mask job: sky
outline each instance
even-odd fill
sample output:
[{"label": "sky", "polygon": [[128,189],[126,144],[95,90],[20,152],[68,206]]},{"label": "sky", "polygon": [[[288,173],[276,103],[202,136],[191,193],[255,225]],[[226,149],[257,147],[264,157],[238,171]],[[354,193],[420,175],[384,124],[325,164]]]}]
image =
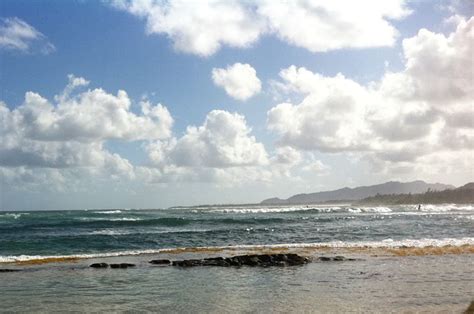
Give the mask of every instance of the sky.
[{"label": "sky", "polygon": [[286,198],[294,194],[381,183],[389,180],[440,182],[458,186],[473,180],[474,124],[474,6],[470,0],[425,1],[377,0],[350,1],[190,0],[40,1],[6,0],[0,3],[0,210],[110,208],[161,208],[178,205],[252,203],[271,197]]}]

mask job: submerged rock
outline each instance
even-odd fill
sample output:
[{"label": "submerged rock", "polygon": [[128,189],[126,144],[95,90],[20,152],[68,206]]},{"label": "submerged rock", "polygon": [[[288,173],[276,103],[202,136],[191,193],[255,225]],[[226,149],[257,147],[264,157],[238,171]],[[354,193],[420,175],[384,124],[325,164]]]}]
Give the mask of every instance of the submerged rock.
[{"label": "submerged rock", "polygon": [[20,269],[0,269],[0,273],[11,272],[18,272],[22,270]]},{"label": "submerged rock", "polygon": [[323,257],[319,257],[318,260],[321,261],[329,261],[333,260],[329,257],[327,257],[321,256]]},{"label": "submerged rock", "polygon": [[194,259],[178,261],[173,261],[171,265],[182,267],[205,266],[213,266],[224,267],[237,266],[235,267],[244,266],[256,267],[285,266],[293,266],[302,265],[310,262],[310,259],[296,254],[262,254],[260,255],[243,255],[226,258],[220,257],[200,259]]},{"label": "submerged rock", "polygon": [[159,265],[170,265],[171,263],[171,261],[166,259],[159,259],[157,260],[153,260],[149,261],[150,264]]},{"label": "submerged rock", "polygon": [[126,268],[133,267],[137,266],[135,264],[125,263],[121,263],[119,264],[110,264],[110,267],[113,268]]},{"label": "submerged rock", "polygon": [[329,257],[322,256],[317,259],[320,261],[326,262],[331,261],[354,261],[357,259],[351,258],[346,258],[343,256],[341,256]]},{"label": "submerged rock", "polygon": [[109,265],[106,263],[94,263],[92,264],[88,267],[97,268],[107,268]]}]

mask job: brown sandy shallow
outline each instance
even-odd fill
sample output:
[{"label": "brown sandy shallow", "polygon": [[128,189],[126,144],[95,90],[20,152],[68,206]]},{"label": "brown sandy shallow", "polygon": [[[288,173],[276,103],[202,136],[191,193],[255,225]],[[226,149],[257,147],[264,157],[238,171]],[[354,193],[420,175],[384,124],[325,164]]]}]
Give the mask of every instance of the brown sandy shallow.
[{"label": "brown sandy shallow", "polygon": [[[268,247],[264,246],[246,247],[195,247],[164,249],[160,250],[155,253],[145,253],[137,255],[152,255],[156,256],[165,255],[173,256],[180,255],[189,255],[212,256],[221,255],[225,256],[241,254],[259,254],[296,253],[301,255],[312,256],[332,254],[348,254],[352,256],[369,256],[373,257],[384,256],[395,256],[399,257],[412,256],[445,255],[474,254],[474,245],[467,244],[460,246],[447,245],[439,247],[437,246],[415,247],[370,247],[366,246],[354,247],[311,246],[303,247],[292,247],[278,246]],[[38,265],[52,263],[76,263],[82,260],[93,258],[87,257],[69,256],[47,257],[22,261],[0,263],[0,264],[21,265]],[[124,255],[120,256],[112,256],[103,258],[117,258],[131,256],[133,255]],[[93,259],[97,259],[100,257],[94,257]]]}]

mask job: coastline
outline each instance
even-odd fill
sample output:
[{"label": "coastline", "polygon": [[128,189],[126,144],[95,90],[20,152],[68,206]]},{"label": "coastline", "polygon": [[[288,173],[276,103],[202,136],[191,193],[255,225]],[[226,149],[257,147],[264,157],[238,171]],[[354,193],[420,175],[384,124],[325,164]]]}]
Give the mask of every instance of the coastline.
[{"label": "coastline", "polygon": [[346,254],[358,256],[370,256],[374,257],[383,256],[395,256],[399,257],[410,256],[428,256],[447,255],[474,254],[474,239],[468,238],[467,243],[459,243],[440,245],[409,246],[405,245],[387,245],[350,244],[349,243],[344,246],[314,243],[259,245],[219,246],[211,247],[194,247],[166,248],[154,250],[150,250],[123,252],[114,252],[78,255],[54,256],[28,256],[4,257],[0,264],[0,268],[4,265],[26,266],[31,265],[38,265],[54,263],[75,263],[89,260],[131,258],[141,258],[145,259],[150,257],[157,258],[164,256],[172,256],[176,257],[194,255],[201,257],[229,256],[247,254],[268,254],[291,253],[313,257],[319,254],[326,254],[339,255]]}]

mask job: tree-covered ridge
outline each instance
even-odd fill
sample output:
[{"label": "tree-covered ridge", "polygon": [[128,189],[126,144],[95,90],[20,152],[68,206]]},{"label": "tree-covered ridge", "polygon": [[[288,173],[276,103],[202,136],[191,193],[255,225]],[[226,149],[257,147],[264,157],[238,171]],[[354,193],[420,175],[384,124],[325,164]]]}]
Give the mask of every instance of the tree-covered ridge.
[{"label": "tree-covered ridge", "polygon": [[453,203],[459,204],[474,203],[474,183],[469,183],[456,189],[449,189],[441,191],[435,191],[428,189],[425,193],[413,194],[410,193],[406,194],[378,194],[374,196],[365,198],[358,202],[361,204],[430,204]]}]

